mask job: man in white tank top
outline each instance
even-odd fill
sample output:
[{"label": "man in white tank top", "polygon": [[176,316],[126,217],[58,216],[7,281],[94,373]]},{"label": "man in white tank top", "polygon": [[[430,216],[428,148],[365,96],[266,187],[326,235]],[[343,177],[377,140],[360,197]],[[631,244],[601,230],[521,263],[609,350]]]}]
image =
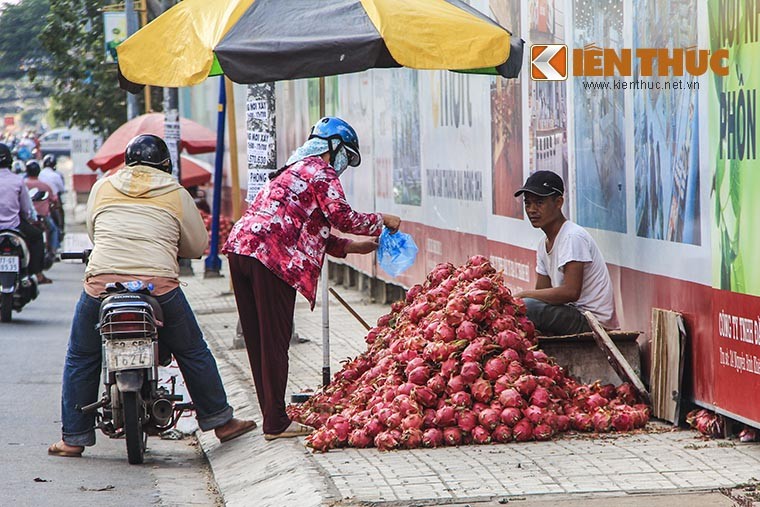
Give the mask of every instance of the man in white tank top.
[{"label": "man in white tank top", "polygon": [[606,329],[618,329],[611,279],[601,252],[590,234],[583,228],[565,218],[562,212],[565,188],[561,177],[550,171],[537,171],[528,178],[524,186],[515,193],[515,197],[523,196],[525,211],[533,227],[542,229],[545,234],[537,247],[537,280],[535,289],[523,291],[514,295],[524,299],[528,310],[528,316],[540,331],[546,334],[563,335],[591,331],[582,311],[590,311]]}]

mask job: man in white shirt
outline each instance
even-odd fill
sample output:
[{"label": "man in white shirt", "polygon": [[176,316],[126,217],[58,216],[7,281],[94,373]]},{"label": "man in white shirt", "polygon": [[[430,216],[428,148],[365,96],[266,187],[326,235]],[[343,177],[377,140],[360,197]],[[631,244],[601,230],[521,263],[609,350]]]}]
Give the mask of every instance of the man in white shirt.
[{"label": "man in white shirt", "polygon": [[618,325],[615,309],[612,283],[602,254],[592,237],[586,230],[565,218],[562,212],[565,188],[561,177],[550,171],[537,171],[528,178],[524,186],[514,193],[515,197],[523,196],[525,211],[533,227],[542,229],[545,235],[538,244],[536,272],[538,276],[535,289],[523,291],[514,295],[525,300],[528,316],[542,333],[558,335],[574,334],[591,330],[582,312],[590,311],[606,329],[616,329]]},{"label": "man in white shirt", "polygon": [[58,197],[62,197],[62,195],[65,191],[65,179],[56,169],[57,165],[57,161],[54,155],[48,154],[43,159],[43,168],[39,175],[39,179],[51,187],[57,195]]},{"label": "man in white shirt", "polygon": [[57,164],[57,160],[55,156],[51,154],[46,154],[43,159],[43,168],[38,176],[39,180],[51,187],[58,198],[58,202],[51,209],[51,217],[55,223],[59,230],[60,237],[62,238],[65,231],[65,218],[63,204],[63,195],[65,192],[65,180],[62,174],[56,170]]}]

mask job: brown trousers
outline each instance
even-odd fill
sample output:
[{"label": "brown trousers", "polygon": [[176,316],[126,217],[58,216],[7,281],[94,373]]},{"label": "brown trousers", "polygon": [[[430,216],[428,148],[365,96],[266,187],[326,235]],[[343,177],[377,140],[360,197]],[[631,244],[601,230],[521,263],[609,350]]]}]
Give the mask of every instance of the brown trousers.
[{"label": "brown trousers", "polygon": [[228,255],[233,288],[259,404],[263,414],[263,432],[267,434],[276,434],[282,432],[289,426],[290,422],[285,410],[285,394],[288,376],[288,351],[292,331],[296,291],[255,258],[231,253]]}]

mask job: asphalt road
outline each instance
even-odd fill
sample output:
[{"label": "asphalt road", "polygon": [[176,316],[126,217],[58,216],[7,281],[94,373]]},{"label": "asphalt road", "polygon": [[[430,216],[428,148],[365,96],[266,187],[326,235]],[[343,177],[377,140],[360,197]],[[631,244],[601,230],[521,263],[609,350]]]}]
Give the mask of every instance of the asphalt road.
[{"label": "asphalt road", "polygon": [[221,502],[216,494],[206,461],[200,453],[193,437],[174,442],[152,437],[148,440],[148,450],[144,465],[128,465],[126,458],[125,440],[110,440],[98,431],[96,446],[88,448],[82,458],[64,458],[47,456],[47,447],[60,438],[60,395],[62,371],[72,316],[80,292],[84,268],[82,264],[57,263],[47,275],[55,281],[52,285],[42,286],[40,297],[25,307],[21,313],[14,312],[12,323],[0,325],[0,506],[75,506],[217,505]]}]

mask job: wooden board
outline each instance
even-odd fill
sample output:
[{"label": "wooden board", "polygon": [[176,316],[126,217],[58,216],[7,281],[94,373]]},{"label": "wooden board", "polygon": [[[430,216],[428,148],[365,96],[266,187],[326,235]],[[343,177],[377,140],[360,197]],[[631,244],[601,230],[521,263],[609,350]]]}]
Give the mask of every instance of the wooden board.
[{"label": "wooden board", "polygon": [[609,336],[607,332],[590,312],[586,311],[584,315],[588,321],[598,345],[606,355],[611,366],[622,380],[631,383],[638,392],[645,403],[651,404],[651,399],[649,393],[638,376],[631,367]]},{"label": "wooden board", "polygon": [[[539,342],[544,341],[548,342],[559,341],[595,341],[596,339],[593,332],[586,332],[567,335],[538,335],[537,338]],[[635,341],[643,333],[640,331],[608,331],[607,334],[613,341]]]},{"label": "wooden board", "polygon": [[[685,348],[687,336],[684,320],[682,315],[679,314],[678,321],[681,340],[680,339],[679,364],[678,387],[677,393],[675,417],[673,423],[678,426],[681,422],[682,408],[682,392],[683,378],[685,366]],[[726,436],[725,430],[726,429],[724,424],[724,439]]]},{"label": "wooden board", "polygon": [[652,332],[650,382],[652,394],[652,400],[653,416],[674,423],[678,423],[680,415],[681,387],[685,341],[685,329],[681,315],[671,311],[652,308]]}]

